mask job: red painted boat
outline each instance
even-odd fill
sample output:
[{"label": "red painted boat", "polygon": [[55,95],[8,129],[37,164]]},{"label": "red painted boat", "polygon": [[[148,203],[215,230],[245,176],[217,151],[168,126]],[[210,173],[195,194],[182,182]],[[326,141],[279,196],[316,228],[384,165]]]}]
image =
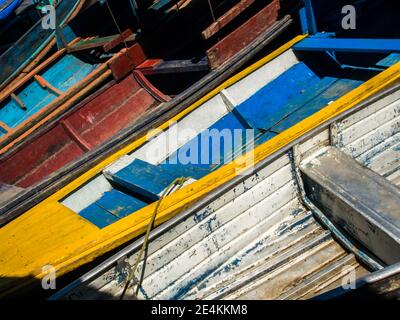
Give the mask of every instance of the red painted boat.
[{"label": "red painted boat", "polygon": [[[143,61],[134,72],[126,76],[126,71],[129,67],[129,61],[120,60],[118,65],[110,66],[115,79],[58,118],[47,122],[10,149],[2,151],[0,162],[0,225],[5,223],[70,181],[83,170],[93,165],[125,143],[144,134],[150,128],[157,125],[166,118],[178,112],[194,101],[200,96],[235,72],[290,26],[292,21],[290,15],[283,15],[280,11],[280,0],[241,0],[227,8],[223,6],[223,13],[201,33],[202,42],[200,47],[207,45],[205,59],[176,59],[178,54],[167,56],[163,59],[156,59],[144,56]],[[146,43],[138,43],[134,46],[142,46],[146,53]],[[156,52],[153,41],[152,54]],[[172,87],[170,78],[175,80]],[[176,42],[170,47],[176,47]]]}]

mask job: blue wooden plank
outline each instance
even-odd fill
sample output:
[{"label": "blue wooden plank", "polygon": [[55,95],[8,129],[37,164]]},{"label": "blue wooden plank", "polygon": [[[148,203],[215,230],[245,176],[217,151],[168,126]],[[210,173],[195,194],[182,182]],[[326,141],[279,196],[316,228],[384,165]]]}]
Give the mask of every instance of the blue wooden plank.
[{"label": "blue wooden plank", "polygon": [[31,82],[29,85],[16,95],[22,100],[22,102],[26,105],[27,109],[23,110],[15,101],[10,98],[6,100],[1,106],[0,113],[0,121],[2,121],[12,128],[16,126],[25,120],[30,116],[38,111],[43,107],[49,103],[56,98],[56,95],[41,88],[39,84]]},{"label": "blue wooden plank", "polygon": [[120,191],[114,189],[106,193],[95,203],[100,207],[117,217],[122,218],[146,206],[148,203],[135,198]]},{"label": "blue wooden plank", "polygon": [[295,45],[292,49],[299,51],[324,51],[347,52],[360,52],[377,53],[400,52],[400,39],[352,39],[320,37],[308,37]]},{"label": "blue wooden plank", "polygon": [[94,224],[99,228],[103,228],[119,220],[119,218],[113,215],[97,205],[98,204],[94,203],[80,212],[79,215]]},{"label": "blue wooden plank", "polygon": [[[197,179],[212,171],[217,167],[232,160],[232,156],[236,155],[248,141],[246,139],[246,128],[240,120],[233,113],[229,113],[215,123],[206,130],[196,136],[168,157],[164,164],[174,165],[175,170],[179,172],[183,171],[182,166],[191,165],[190,169],[192,173],[192,177]],[[241,139],[234,138],[235,133],[240,135]],[[259,131],[255,130],[255,135]]]},{"label": "blue wooden plank", "polygon": [[317,112],[326,106],[331,102],[336,100],[357,87],[364,82],[360,80],[344,79],[340,79],[323,91],[324,92],[319,92],[314,98],[303,105],[303,107],[292,114],[273,128],[278,132],[281,132],[291,127],[302,120],[308,117]]},{"label": "blue wooden plank", "polygon": [[139,195],[150,202],[155,201],[159,199],[159,194],[178,176],[172,172],[165,170],[160,167],[135,158],[134,160],[130,165],[115,173],[108,176],[114,183],[121,187],[126,188]]},{"label": "blue wooden plank", "polygon": [[105,193],[101,198],[92,204],[88,207],[82,210],[79,214],[84,218],[91,222],[100,228],[103,228],[115,222],[124,217],[129,215],[146,206],[146,203],[133,197],[114,189],[110,191]]},{"label": "blue wooden plank", "polygon": [[268,129],[276,119],[274,115],[281,112],[286,109],[286,106],[291,99],[298,96],[303,96],[315,87],[319,85],[321,81],[319,77],[303,63],[298,63],[262,88],[247,100],[235,108],[247,121],[249,123],[255,128]]},{"label": "blue wooden plank", "polygon": [[16,9],[20,4],[21,4],[22,0],[2,0],[4,1],[0,1],[0,21],[7,19]]},{"label": "blue wooden plank", "polygon": [[72,54],[69,54],[64,56],[54,64],[42,74],[43,78],[50,83],[55,87],[60,90],[64,92],[76,84],[89,74],[89,73],[95,69],[97,65],[93,65],[85,62],[78,58]]},{"label": "blue wooden plank", "polygon": [[376,66],[383,67],[389,67],[399,62],[400,62],[400,53],[392,53],[383,59],[379,61],[376,65]]},{"label": "blue wooden plank", "polygon": [[309,34],[313,34],[317,33],[317,27],[312,2],[311,0],[305,0],[305,8],[304,6],[305,12],[305,17],[306,19],[307,27]]}]

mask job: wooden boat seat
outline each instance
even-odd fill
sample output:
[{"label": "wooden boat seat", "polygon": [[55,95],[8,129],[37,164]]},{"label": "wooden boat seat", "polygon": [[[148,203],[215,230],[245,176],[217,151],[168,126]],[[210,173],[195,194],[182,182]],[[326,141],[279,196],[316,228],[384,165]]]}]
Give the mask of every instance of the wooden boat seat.
[{"label": "wooden boat seat", "polygon": [[128,29],[120,34],[103,37],[98,37],[83,39],[71,45],[67,45],[67,52],[74,52],[92,49],[97,48],[102,48],[103,52],[108,52],[120,44],[124,42],[134,42],[138,36]]},{"label": "wooden boat seat", "polygon": [[104,175],[118,187],[121,188],[127,189],[137,195],[145,201],[150,203],[158,200],[165,189],[176,179],[180,177],[189,177],[193,176],[192,166],[166,164],[158,166],[149,163],[139,159],[135,159],[131,164],[116,173],[112,173],[109,171],[104,171]]},{"label": "wooden boat seat", "polygon": [[111,189],[113,190],[107,192],[99,199],[94,203],[82,210],[79,214],[84,218],[91,222],[100,228],[105,227],[134,212],[146,206],[147,203],[125,193],[115,189]]},{"label": "wooden boat seat", "polygon": [[306,192],[311,200],[335,223],[357,239],[377,257],[385,263],[392,264],[400,261],[400,189],[383,177],[364,166],[337,148],[329,147],[307,159],[302,163],[301,168]]}]

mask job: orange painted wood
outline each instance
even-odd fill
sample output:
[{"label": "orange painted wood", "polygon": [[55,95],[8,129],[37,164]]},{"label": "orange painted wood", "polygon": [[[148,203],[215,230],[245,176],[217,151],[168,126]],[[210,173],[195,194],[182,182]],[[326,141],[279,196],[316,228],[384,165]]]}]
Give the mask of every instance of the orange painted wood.
[{"label": "orange painted wood", "polygon": [[0,126],[3,130],[7,131],[7,132],[11,130],[10,126],[9,128],[4,122],[0,121]]},{"label": "orange painted wood", "polygon": [[13,93],[10,94],[12,95],[10,95],[13,100],[19,105],[21,109],[26,110],[27,108],[26,106],[23,102],[18,96]]},{"label": "orange painted wood", "polygon": [[47,88],[49,89],[58,95],[62,95],[63,93],[63,92],[53,86],[46,80],[42,77],[38,75],[35,75],[34,78],[40,85],[43,88]]}]

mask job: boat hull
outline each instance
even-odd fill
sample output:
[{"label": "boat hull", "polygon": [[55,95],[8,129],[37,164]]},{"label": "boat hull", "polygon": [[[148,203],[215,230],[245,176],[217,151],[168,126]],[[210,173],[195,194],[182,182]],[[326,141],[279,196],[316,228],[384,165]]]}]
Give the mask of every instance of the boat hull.
[{"label": "boat hull", "polygon": [[[394,235],[400,232],[398,208],[387,211],[383,207],[392,201],[400,202],[398,152],[400,89],[398,85],[381,92],[365,101],[330,116],[328,110],[319,113],[328,116],[324,122],[297,135],[306,122],[316,120],[318,114],[290,129],[297,138],[275,149],[271,145],[280,145],[279,138],[266,144],[271,146],[263,152],[263,160],[234,178],[228,181],[169,221],[153,230],[149,238],[146,266],[141,288],[137,296],[133,287],[124,292],[127,278],[138,258],[138,253],[143,243],[143,238],[126,247],[56,294],[51,299],[119,299],[123,296],[127,299],[253,299],[330,299],[374,297],[381,295],[391,298],[398,297],[398,281],[400,253],[400,244],[397,239],[395,247],[390,249],[387,241],[377,239],[386,228],[393,228]],[[375,213],[366,216],[370,230],[362,230],[363,219],[351,217],[349,209],[343,210],[334,204],[329,211],[323,204],[344,195],[357,178],[342,184],[339,193],[324,197],[324,192],[309,183],[305,177],[310,175],[310,167],[320,167],[327,150],[334,151],[337,166],[343,165],[342,158],[349,162],[341,169],[349,170],[353,165],[356,172],[360,170],[358,191],[349,193],[353,200],[366,195],[371,199],[383,196],[388,201],[363,203],[376,209]],[[385,191],[395,190],[394,196],[384,192],[379,195],[365,192],[371,185],[361,186],[367,182],[377,181]],[[336,182],[340,181],[340,170],[326,168]],[[361,241],[367,246],[354,245],[348,239]],[[389,255],[391,260],[382,264],[381,260]],[[353,207],[359,214],[368,210]],[[137,274],[141,274],[143,266],[140,262]],[[372,239],[370,243],[363,238],[365,234]],[[334,218],[338,212],[344,212],[340,218]],[[374,258],[366,257],[365,252],[371,253]],[[320,175],[322,182],[329,179]],[[379,219],[374,216],[378,211]]]},{"label": "boat hull", "polygon": [[[156,88],[138,71],[135,76],[140,81],[141,92],[148,92],[145,105],[139,106],[140,98],[129,103],[131,111],[136,110],[128,115],[122,112],[112,112],[121,107],[117,96],[122,93],[131,95],[136,89],[137,85],[133,77],[129,76],[120,82],[109,84],[93,95],[75,107],[64,116],[55,120],[47,119],[41,124],[36,133],[29,132],[28,137],[9,150],[5,151],[1,159],[4,168],[11,166],[14,170],[5,170],[0,172],[0,179],[3,183],[33,189],[28,189],[10,203],[9,198],[3,199],[3,205],[0,210],[10,217],[32,205],[37,201],[30,199],[28,203],[22,204],[28,195],[44,197],[50,189],[42,190],[50,185],[54,188],[58,188],[66,181],[59,178],[68,172],[68,179],[73,178],[70,169],[71,164],[80,170],[91,165],[95,159],[110,153],[117,144],[132,136],[139,136],[149,124],[153,122],[157,123],[177,113],[198,97],[233,73],[260,51],[266,47],[270,42],[287,29],[291,22],[289,15],[277,22],[276,10],[274,18],[271,22],[275,21],[267,31],[261,34],[256,34],[252,37],[253,41],[244,47],[238,47],[236,53],[208,74],[186,90],[167,103],[168,98]],[[60,129],[68,118],[74,118],[75,126],[85,128],[92,128],[84,130],[96,132],[97,138],[83,144],[69,135],[58,144],[52,139],[46,139],[56,132],[65,136],[65,124],[64,131]],[[77,116],[85,110],[94,110],[101,99],[105,96],[113,97],[115,93],[117,102],[107,99],[99,104],[113,114],[109,116],[110,122],[100,120],[98,123],[89,117]],[[56,175],[50,175],[60,169],[60,173]],[[145,113],[150,107],[153,111]],[[131,126],[140,119],[136,126]],[[271,3],[275,9],[276,2]],[[116,137],[107,142],[112,136]],[[71,147],[65,149],[66,144]],[[122,121],[113,121],[120,118]],[[99,151],[96,146],[102,147]],[[92,111],[93,115],[98,112]]]}]

